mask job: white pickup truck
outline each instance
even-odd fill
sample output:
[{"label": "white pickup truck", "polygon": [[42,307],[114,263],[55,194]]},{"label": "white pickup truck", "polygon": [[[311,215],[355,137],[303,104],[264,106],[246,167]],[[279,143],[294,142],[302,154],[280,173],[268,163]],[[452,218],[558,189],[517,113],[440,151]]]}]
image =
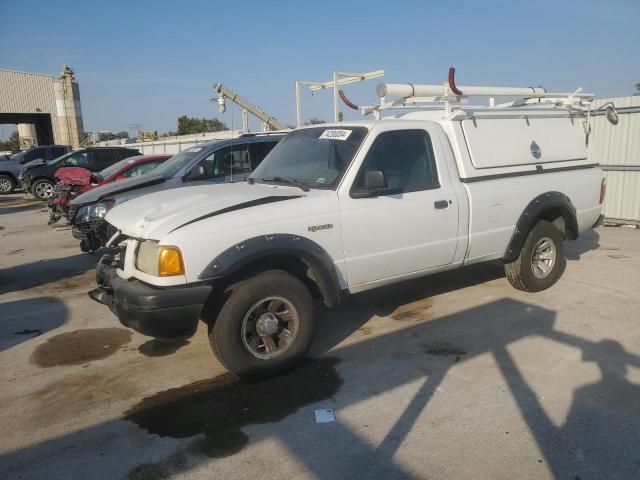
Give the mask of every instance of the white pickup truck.
[{"label": "white pickup truck", "polygon": [[[524,100],[481,108],[451,103],[443,96],[426,99],[437,103],[389,118],[306,127],[288,133],[245,183],[196,186],[152,193],[110,210],[105,219],[119,231],[109,242],[114,251],[102,257],[97,268],[97,287],[89,296],[111,308],[121,323],[151,337],[168,338],[193,336],[200,319],[207,324],[212,349],[222,363],[235,374],[248,377],[270,376],[291,367],[308,349],[314,333],[314,296],[330,307],[337,307],[343,295],[484,261],[503,260],[508,281],[517,289],[533,292],[546,289],[557,281],[564,271],[563,240],[573,240],[600,220],[604,193],[603,174],[588,149],[590,106],[584,96],[567,96],[546,101],[552,95],[532,88]],[[403,108],[420,102],[416,85],[384,85],[378,89],[381,97],[399,91]],[[382,109],[399,107],[398,101],[389,104],[383,99],[379,106],[368,108],[378,117]]]}]

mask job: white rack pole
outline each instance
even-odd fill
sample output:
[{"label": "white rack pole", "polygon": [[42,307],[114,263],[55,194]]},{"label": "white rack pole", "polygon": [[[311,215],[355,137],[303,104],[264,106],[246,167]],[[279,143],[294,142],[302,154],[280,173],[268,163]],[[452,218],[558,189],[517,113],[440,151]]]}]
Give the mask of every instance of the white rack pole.
[{"label": "white rack pole", "polygon": [[296,104],[296,127],[299,128],[302,126],[301,103],[300,94],[300,81],[296,80],[295,90]]},{"label": "white rack pole", "polygon": [[[502,96],[509,96],[531,98],[547,98],[564,97],[589,98],[593,96],[592,94],[578,93],[574,92],[570,93],[560,93],[546,92],[543,88],[537,87],[496,87],[474,86],[457,86],[464,97],[473,96],[487,96],[491,97]],[[390,84],[382,83],[377,86],[376,92],[379,97],[389,96],[402,98],[413,97],[453,97],[457,96],[445,86],[439,85],[399,84]]]},{"label": "white rack pole", "polygon": [[333,94],[334,118],[334,122],[338,122],[339,121],[339,117],[338,86],[338,72],[334,71],[333,74]]}]

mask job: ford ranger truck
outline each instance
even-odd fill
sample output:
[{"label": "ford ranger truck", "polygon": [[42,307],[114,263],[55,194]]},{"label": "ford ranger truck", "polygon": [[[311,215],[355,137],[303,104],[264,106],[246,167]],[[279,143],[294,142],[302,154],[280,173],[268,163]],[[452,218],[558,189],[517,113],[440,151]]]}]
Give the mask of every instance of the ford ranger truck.
[{"label": "ford ranger truck", "polygon": [[581,233],[595,226],[601,215],[604,190],[603,173],[588,151],[588,117],[551,104],[496,109],[420,109],[391,118],[314,126],[293,130],[277,145],[246,182],[213,186],[199,185],[149,194],[112,209],[105,219],[118,230],[109,242],[114,252],[103,256],[97,267],[97,287],[89,296],[111,308],[122,324],[150,337],[165,338],[193,336],[200,321],[206,323],[212,350],[223,365],[240,377],[268,377],[292,367],[309,349],[315,330],[314,298],[320,298],[327,307],[338,307],[343,296],[475,263],[502,260],[508,281],[517,289],[533,293],[549,288],[559,280],[565,267],[563,241],[575,240]]}]

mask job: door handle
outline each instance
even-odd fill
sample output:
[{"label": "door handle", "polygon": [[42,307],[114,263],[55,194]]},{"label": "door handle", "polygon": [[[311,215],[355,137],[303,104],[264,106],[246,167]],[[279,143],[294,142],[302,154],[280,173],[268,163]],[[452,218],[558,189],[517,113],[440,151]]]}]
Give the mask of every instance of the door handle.
[{"label": "door handle", "polygon": [[434,202],[434,207],[437,209],[446,209],[451,202],[446,200],[440,200]]}]

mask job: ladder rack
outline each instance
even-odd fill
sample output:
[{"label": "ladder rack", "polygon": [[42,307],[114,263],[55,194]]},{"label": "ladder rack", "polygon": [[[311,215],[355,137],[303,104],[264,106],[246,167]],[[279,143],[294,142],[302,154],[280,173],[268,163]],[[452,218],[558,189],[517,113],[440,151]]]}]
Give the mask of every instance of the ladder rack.
[{"label": "ladder rack", "polygon": [[[502,110],[506,114],[512,108],[542,107],[567,110],[569,114],[584,114],[590,112],[594,94],[582,93],[582,86],[572,93],[559,93],[547,92],[543,87],[497,87],[475,86],[455,86],[455,68],[451,67],[449,71],[448,79],[441,85],[397,84],[380,83],[377,87],[376,92],[381,101],[373,105],[360,107],[361,113],[365,115],[372,114],[378,119],[381,111],[389,109],[405,109],[444,110],[445,115],[449,115],[455,110],[470,110],[479,111]],[[479,106],[466,105],[470,97],[489,97],[489,105]],[[495,97],[519,97],[514,100],[505,103],[495,104]],[[386,97],[398,97],[394,100],[386,101]]]}]

